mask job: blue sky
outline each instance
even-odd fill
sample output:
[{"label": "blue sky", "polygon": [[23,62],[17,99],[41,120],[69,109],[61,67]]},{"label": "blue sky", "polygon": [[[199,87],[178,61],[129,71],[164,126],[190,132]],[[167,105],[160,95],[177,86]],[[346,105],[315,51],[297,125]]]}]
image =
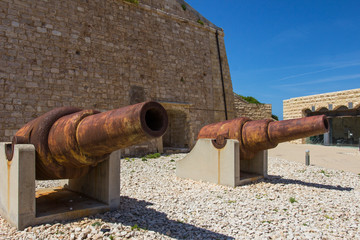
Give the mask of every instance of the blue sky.
[{"label": "blue sky", "polygon": [[338,0],[232,0],[186,0],[189,4],[205,17],[216,25],[224,29],[225,35],[225,42],[234,91],[239,94],[257,98],[260,102],[272,104],[274,114],[282,118],[282,101],[291,98],[329,92],[360,88],[360,0]]}]

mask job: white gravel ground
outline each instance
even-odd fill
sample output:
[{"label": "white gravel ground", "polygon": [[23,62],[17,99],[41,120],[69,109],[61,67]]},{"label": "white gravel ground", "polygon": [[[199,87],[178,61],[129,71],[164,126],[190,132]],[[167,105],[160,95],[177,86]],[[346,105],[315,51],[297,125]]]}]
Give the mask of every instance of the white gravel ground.
[{"label": "white gravel ground", "polygon": [[[186,154],[175,154],[145,161],[140,158],[121,159],[121,208],[115,211],[67,222],[54,223],[26,228],[24,231],[18,231],[0,217],[0,239],[123,239],[127,238],[136,239],[360,239],[360,175],[342,171],[332,170],[312,166],[306,167],[302,164],[276,158],[269,158],[269,179],[252,184],[234,188],[176,178],[175,172],[175,161],[182,158]],[[42,186],[49,184],[42,182]]]}]

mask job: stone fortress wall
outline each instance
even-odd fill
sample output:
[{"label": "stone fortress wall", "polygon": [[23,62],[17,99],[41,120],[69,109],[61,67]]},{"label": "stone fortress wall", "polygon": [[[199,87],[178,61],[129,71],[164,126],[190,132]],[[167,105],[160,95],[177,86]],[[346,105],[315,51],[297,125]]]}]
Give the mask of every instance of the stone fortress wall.
[{"label": "stone fortress wall", "polygon": [[234,108],[236,113],[236,117],[247,117],[253,120],[268,119],[272,119],[272,105],[270,104],[261,104],[249,103],[241,98],[241,97],[234,93]]},{"label": "stone fortress wall", "polygon": [[[334,111],[341,108],[350,109],[355,109],[360,108],[360,88],[357,89],[347,90],[314,95],[300,97],[288,99],[283,101],[283,120],[289,119],[305,117],[307,112],[316,112],[324,110],[332,110]],[[304,142],[300,139],[291,142],[300,143]]]},{"label": "stone fortress wall", "polygon": [[[134,4],[124,0],[46,0],[5,0],[0,3],[0,141],[8,141],[22,125],[56,107],[67,106],[74,106],[82,108],[93,108],[104,111],[148,100],[160,101],[168,111],[170,119],[169,130],[162,139],[137,147],[137,152],[146,151],[157,151],[164,146],[193,147],[198,130],[206,124],[225,120],[225,111],[223,96],[224,91],[229,119],[234,118],[232,86],[225,48],[223,31],[207,20],[182,0],[139,0],[139,4]],[[223,70],[224,90],[222,85],[217,41],[219,44]]]}]

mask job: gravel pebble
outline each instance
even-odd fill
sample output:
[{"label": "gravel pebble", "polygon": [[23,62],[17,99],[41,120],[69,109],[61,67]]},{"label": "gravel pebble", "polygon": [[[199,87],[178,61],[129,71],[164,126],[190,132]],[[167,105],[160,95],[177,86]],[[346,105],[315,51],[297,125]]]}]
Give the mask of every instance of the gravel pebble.
[{"label": "gravel pebble", "polygon": [[[269,178],[255,183],[234,188],[177,178],[175,174],[175,160],[183,158],[186,154],[174,154],[144,161],[140,158],[121,159],[121,206],[119,210],[87,217],[75,220],[29,227],[19,232],[0,217],[0,239],[360,239],[360,175],[347,172],[305,165],[277,158],[269,158]],[[55,186],[54,181],[37,182],[37,188]]]}]

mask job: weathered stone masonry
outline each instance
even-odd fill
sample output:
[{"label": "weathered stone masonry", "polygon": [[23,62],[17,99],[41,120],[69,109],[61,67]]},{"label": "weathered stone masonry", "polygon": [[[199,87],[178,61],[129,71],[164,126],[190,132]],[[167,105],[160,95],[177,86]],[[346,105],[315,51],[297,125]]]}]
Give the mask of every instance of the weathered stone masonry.
[{"label": "weathered stone masonry", "polygon": [[[208,21],[183,1],[179,0],[140,0],[138,5],[121,0],[38,0],[1,0],[0,8],[0,141],[7,141],[26,122],[56,107],[72,105],[83,108],[95,108],[102,111],[117,108],[137,102],[148,100],[154,100],[162,102],[176,120],[176,112],[184,119],[185,139],[182,147],[193,146],[198,131],[204,125],[225,119],[223,94],[215,32],[219,31],[220,48],[223,67],[226,100],[229,118],[234,118],[232,87],[224,43],[223,31]],[[147,151],[157,151],[155,142]],[[187,8],[183,11],[182,4],[186,4]],[[204,24],[198,23],[199,18]]]},{"label": "weathered stone masonry", "polygon": [[271,104],[261,104],[249,103],[236,94],[234,94],[234,106],[236,117],[247,117],[253,120],[268,119],[272,119],[272,108]]}]

